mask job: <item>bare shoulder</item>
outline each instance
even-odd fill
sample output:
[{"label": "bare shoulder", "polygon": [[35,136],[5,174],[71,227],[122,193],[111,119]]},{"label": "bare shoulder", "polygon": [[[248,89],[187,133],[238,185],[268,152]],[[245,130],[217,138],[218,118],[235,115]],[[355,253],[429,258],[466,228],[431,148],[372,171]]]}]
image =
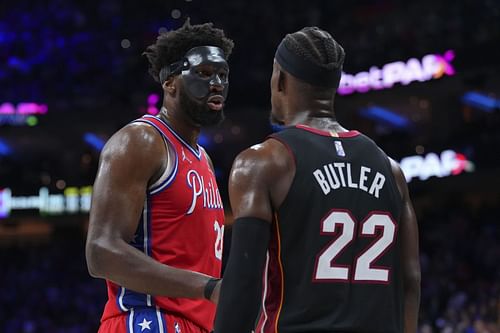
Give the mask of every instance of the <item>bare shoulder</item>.
[{"label": "bare shoulder", "polygon": [[155,156],[161,156],[165,151],[163,141],[160,134],[150,125],[143,123],[133,123],[125,126],[115,133],[108,141],[103,149],[101,156],[101,160],[120,159],[124,158],[142,161],[154,159]]},{"label": "bare shoulder", "polygon": [[395,159],[390,158],[389,159],[391,166],[392,171],[395,176],[400,177],[404,177],[404,176],[400,167],[399,163],[394,160]]},{"label": "bare shoulder", "polygon": [[285,145],[277,140],[271,138],[262,143],[253,146],[245,150],[238,155],[234,161],[229,180],[229,194],[234,216],[239,217],[249,216],[261,218],[271,222],[273,212],[279,208],[287,194],[295,174],[295,164],[292,156]]},{"label": "bare shoulder", "polygon": [[144,123],[133,123],[124,127],[118,131],[110,138],[101,152],[99,169],[97,178],[108,177],[112,176],[122,182],[132,182],[134,179],[143,183],[148,183],[155,180],[164,168],[167,155],[165,144],[161,136],[156,129],[149,125]]},{"label": "bare shoulder", "polygon": [[263,142],[255,145],[243,151],[238,155],[233,163],[233,171],[238,172],[240,176],[251,175],[254,177],[260,178],[269,176],[272,177],[288,169],[294,162],[292,157],[285,145],[276,139],[271,138]]}]

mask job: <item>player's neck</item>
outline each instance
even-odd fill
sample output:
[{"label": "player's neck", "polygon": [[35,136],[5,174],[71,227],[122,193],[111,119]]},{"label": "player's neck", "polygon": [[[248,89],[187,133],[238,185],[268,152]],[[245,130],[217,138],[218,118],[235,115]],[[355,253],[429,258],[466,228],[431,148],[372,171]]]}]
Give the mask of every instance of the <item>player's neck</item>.
[{"label": "player's neck", "polygon": [[334,117],[313,117],[305,120],[302,124],[307,126],[325,131],[338,133],[347,132],[348,130],[343,127],[338,123]]},{"label": "player's neck", "polygon": [[175,108],[172,107],[168,108],[163,105],[158,116],[164,121],[187,143],[194,148],[197,149],[198,138],[201,130],[201,128],[193,125],[181,114],[175,112]]},{"label": "player's neck", "polygon": [[[334,115],[333,108],[329,105],[325,105],[325,107],[319,104],[303,103],[294,103],[290,104],[286,111],[286,125],[309,124],[314,124],[314,119],[325,119],[336,123],[335,113]],[[320,123],[324,123],[323,121]]]},{"label": "player's neck", "polygon": [[336,119],[334,113],[330,110],[317,110],[308,110],[295,113],[292,117],[290,117],[286,123],[288,126],[303,125],[321,130],[335,132],[344,132],[348,131],[339,124]]},{"label": "player's neck", "polygon": [[290,100],[288,104],[288,114],[295,115],[299,117],[308,118],[318,117],[323,118],[335,118],[333,110],[334,109],[333,98],[316,98],[312,99],[306,98],[302,98],[300,94],[296,94],[295,97]]}]

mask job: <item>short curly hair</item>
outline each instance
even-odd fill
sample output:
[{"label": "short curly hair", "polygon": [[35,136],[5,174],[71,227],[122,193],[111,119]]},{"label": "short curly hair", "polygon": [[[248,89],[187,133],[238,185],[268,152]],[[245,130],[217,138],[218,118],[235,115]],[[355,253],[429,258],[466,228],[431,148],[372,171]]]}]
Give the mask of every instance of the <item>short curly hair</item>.
[{"label": "short curly hair", "polygon": [[158,82],[160,82],[159,73],[163,67],[177,61],[181,60],[185,53],[191,49],[198,46],[215,46],[222,49],[227,59],[231,53],[234,45],[233,41],[225,36],[224,31],[213,27],[213,23],[206,23],[192,26],[188,18],[183,26],[176,30],[166,32],[159,35],[155,43],[147,47],[143,54],[148,60],[150,65],[149,70],[150,75]]}]

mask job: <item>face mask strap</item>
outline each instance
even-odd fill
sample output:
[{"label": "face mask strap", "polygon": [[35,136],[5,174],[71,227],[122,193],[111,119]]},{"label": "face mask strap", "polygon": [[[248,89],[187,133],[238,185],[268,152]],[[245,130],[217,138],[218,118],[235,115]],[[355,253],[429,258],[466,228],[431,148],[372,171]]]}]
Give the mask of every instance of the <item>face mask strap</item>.
[{"label": "face mask strap", "polygon": [[160,70],[159,77],[161,84],[163,84],[169,77],[174,76],[179,74],[184,70],[189,69],[190,65],[186,57],[184,59],[173,63],[164,67]]}]

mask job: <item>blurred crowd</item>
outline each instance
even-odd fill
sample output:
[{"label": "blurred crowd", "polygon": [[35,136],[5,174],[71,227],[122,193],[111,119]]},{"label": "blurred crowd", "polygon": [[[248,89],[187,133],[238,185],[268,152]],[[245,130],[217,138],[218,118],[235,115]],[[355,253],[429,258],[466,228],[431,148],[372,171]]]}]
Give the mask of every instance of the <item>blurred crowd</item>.
[{"label": "blurred crowd", "polygon": [[[481,205],[476,208],[454,199],[434,209],[427,208],[418,214],[421,240],[422,290],[419,330],[422,333],[500,333],[500,267],[497,262],[500,257],[500,227],[496,219],[496,207]],[[1,247],[0,258],[2,292],[0,294],[0,332],[9,333],[58,332],[85,333],[96,332],[106,297],[105,282],[88,276],[84,256],[84,238],[81,231],[65,227],[55,233],[50,242],[31,246],[18,246]]]},{"label": "blurred crowd", "polygon": [[84,239],[80,233],[73,229],[54,236],[49,243],[12,245],[7,247],[2,247],[0,251],[0,264],[2,268],[0,276],[0,282],[2,286],[0,294],[0,332],[9,333],[32,333],[43,332],[66,333],[86,333],[97,332],[100,317],[104,305],[106,294],[106,289],[103,281],[90,278],[87,272],[84,255]]},{"label": "blurred crowd", "polygon": [[370,1],[336,2],[319,0],[276,2],[257,0],[249,4],[244,1],[231,1],[200,5],[199,0],[166,2],[162,1],[151,1],[139,8],[136,2],[112,0],[77,2],[52,0],[41,2],[3,2],[0,6],[0,80],[3,100],[12,101],[22,99],[59,101],[61,108],[91,107],[109,103],[124,105],[134,101],[138,92],[154,88],[154,83],[147,76],[146,61],[140,56],[145,47],[154,41],[158,33],[176,28],[182,24],[186,17],[191,17],[193,23],[212,21],[236,41],[236,45],[231,62],[232,77],[241,79],[232,80],[232,104],[242,106],[267,104],[267,86],[275,49],[284,34],[308,25],[317,25],[331,32],[343,45],[347,52],[346,69],[351,71],[365,69],[372,65],[451,49],[460,50],[464,62],[471,66],[478,66],[478,50],[488,50],[481,55],[481,64],[495,63],[493,55],[498,55],[495,45],[500,37],[500,5],[494,0],[432,1],[428,0],[407,2],[384,0]]},{"label": "blurred crowd", "polygon": [[500,268],[498,264],[500,256],[500,227],[497,216],[498,210],[497,206],[481,206],[475,209],[460,207],[464,202],[453,196],[449,205],[436,207],[419,217],[421,241],[422,286],[420,323],[422,332],[492,333],[500,332]]}]

